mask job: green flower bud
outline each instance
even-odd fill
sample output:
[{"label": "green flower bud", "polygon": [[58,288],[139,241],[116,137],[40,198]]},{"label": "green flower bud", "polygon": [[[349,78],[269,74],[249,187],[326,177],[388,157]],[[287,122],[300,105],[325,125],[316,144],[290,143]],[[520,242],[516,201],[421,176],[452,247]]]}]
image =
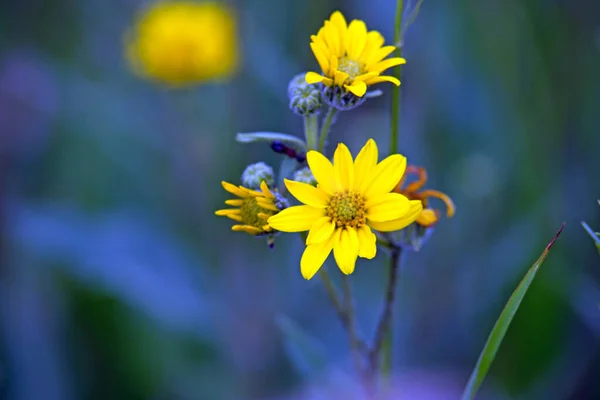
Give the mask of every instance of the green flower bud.
[{"label": "green flower bud", "polygon": [[317,183],[311,171],[308,167],[304,167],[304,168],[298,170],[294,172],[293,179],[295,181],[296,181],[309,184],[314,186]]},{"label": "green flower bud", "polygon": [[250,189],[258,189],[263,180],[269,187],[272,187],[274,180],[274,173],[273,168],[263,162],[259,162],[252,164],[248,165],[244,171],[241,178],[242,185]]},{"label": "green flower bud", "polygon": [[321,95],[317,87],[307,84],[305,80],[305,74],[300,74],[291,79],[288,88],[288,96],[290,100],[289,107],[297,115],[305,116],[318,113],[322,104]]}]

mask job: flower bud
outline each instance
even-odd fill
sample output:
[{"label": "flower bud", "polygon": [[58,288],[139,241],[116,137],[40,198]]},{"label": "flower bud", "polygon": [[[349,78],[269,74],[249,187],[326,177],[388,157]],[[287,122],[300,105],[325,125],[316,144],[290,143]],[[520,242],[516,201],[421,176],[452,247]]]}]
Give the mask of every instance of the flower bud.
[{"label": "flower bud", "polygon": [[347,111],[356,108],[365,102],[368,96],[359,97],[348,91],[347,90],[335,85],[329,87],[319,83],[321,87],[322,98],[325,103],[341,111]]},{"label": "flower bud", "polygon": [[273,168],[263,162],[260,162],[248,165],[244,171],[241,178],[242,184],[244,186],[251,189],[258,189],[262,181],[266,182],[267,186],[272,187],[274,180],[274,173]]},{"label": "flower bud", "polygon": [[294,172],[293,179],[295,181],[304,183],[309,184],[314,186],[317,183],[310,169],[311,168],[305,167]]},{"label": "flower bud", "polygon": [[290,100],[289,107],[297,115],[305,116],[318,113],[319,109],[322,104],[321,95],[318,89],[313,85],[307,84],[305,80],[305,74],[300,74],[291,79],[288,88],[288,96]]}]

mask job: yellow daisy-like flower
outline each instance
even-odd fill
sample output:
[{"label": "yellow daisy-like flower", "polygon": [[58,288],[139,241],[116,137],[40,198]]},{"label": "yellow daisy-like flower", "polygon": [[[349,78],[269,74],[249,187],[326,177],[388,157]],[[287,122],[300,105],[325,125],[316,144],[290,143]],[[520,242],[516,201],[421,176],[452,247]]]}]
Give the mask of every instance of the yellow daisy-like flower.
[{"label": "yellow daisy-like flower", "polygon": [[291,207],[268,219],[268,225],[277,230],[287,232],[310,231],[306,240],[307,246],[301,258],[301,271],[304,279],[311,279],[323,264],[332,250],[338,266],[344,274],[351,274],[354,270],[357,257],[372,259],[376,253],[376,237],[371,230],[386,231],[393,231],[401,229],[413,222],[422,211],[421,200],[409,200],[406,196],[391,192],[404,173],[407,158],[398,154],[390,156],[378,163],[378,150],[375,141],[370,139],[362,149],[354,161],[347,147],[343,144],[339,144],[334,155],[333,164],[319,152],[311,151],[307,152],[307,161],[311,171],[318,183],[317,187],[304,183],[286,180],[285,184],[290,193],[304,205]]},{"label": "yellow daisy-like flower", "polygon": [[[439,191],[430,189],[422,190],[427,181],[427,173],[425,168],[409,165],[406,170],[407,174],[404,175],[397,186],[394,191],[404,195],[408,198],[414,200],[421,200],[424,208],[416,220],[416,223],[426,228],[430,227],[436,224],[439,220],[441,212],[428,206],[429,198],[435,198],[440,199],[446,206],[446,215],[450,218],[454,216],[455,212],[455,206],[451,198],[447,195]],[[406,185],[406,179],[409,174],[416,174],[419,178]]]},{"label": "yellow daisy-like flower", "polygon": [[248,189],[242,186],[236,186],[230,183],[222,181],[222,185],[224,189],[238,197],[238,199],[225,200],[225,204],[237,208],[219,210],[214,213],[218,216],[225,216],[238,222],[239,224],[233,225],[232,230],[246,232],[252,235],[260,235],[273,232],[272,227],[267,223],[268,218],[278,213],[282,207],[281,202],[269,189],[266,183],[263,181],[260,186],[260,191]]},{"label": "yellow daisy-like flower", "polygon": [[140,75],[173,86],[181,86],[197,84],[209,80],[221,79],[233,73],[238,63],[238,47],[236,35],[236,20],[231,10],[223,5],[215,3],[200,3],[189,1],[159,1],[144,9],[137,17],[133,28],[126,38],[126,49],[128,58],[134,71]]},{"label": "yellow daisy-like flower", "polygon": [[397,57],[384,59],[397,48],[393,46],[384,46],[384,37],[378,31],[368,31],[365,22],[360,20],[354,20],[348,25],[342,13],[336,10],[316,35],[311,36],[311,48],[322,70],[322,75],[314,72],[308,72],[305,78],[307,83],[311,84],[320,82],[329,87],[334,85],[345,89],[358,97],[364,96],[368,86],[381,82],[390,82],[398,86],[400,82],[396,77],[380,75],[389,68],[406,63],[404,58]]}]

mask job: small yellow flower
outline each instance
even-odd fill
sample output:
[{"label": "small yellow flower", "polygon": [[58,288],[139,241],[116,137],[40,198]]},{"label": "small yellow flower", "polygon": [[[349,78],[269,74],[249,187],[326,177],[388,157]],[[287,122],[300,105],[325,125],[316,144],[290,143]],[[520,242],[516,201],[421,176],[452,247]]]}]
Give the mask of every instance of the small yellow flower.
[{"label": "small yellow flower", "polygon": [[236,30],[236,21],[230,9],[217,3],[198,3],[191,1],[166,1],[162,0],[150,5],[139,14],[132,30],[126,37],[126,47],[128,58],[134,71],[140,75],[176,87],[196,84],[209,80],[225,78],[234,72],[238,62]]},{"label": "small yellow flower", "polygon": [[[452,217],[455,213],[455,205],[449,196],[436,190],[419,190],[427,183],[427,171],[423,168],[410,165],[406,170],[406,174],[402,178],[394,191],[404,195],[408,198],[414,200],[421,200],[424,207],[420,215],[416,218],[416,223],[424,227],[430,227],[437,223],[441,214],[440,210],[434,209],[428,207],[429,198],[437,198],[441,200],[445,203],[447,217]],[[410,183],[405,186],[405,180],[409,174],[414,174],[418,175],[418,179]]]},{"label": "small yellow flower", "polygon": [[282,200],[270,191],[266,183],[263,181],[260,186],[261,191],[252,190],[241,186],[236,186],[226,182],[222,182],[223,188],[229,192],[239,197],[239,199],[226,200],[224,203],[237,208],[219,210],[214,213],[218,216],[225,216],[240,223],[232,227],[232,231],[241,231],[246,232],[252,235],[260,235],[274,232],[267,222],[268,218],[278,213],[283,206],[281,204]]},{"label": "small yellow flower", "polygon": [[354,270],[357,257],[372,259],[376,253],[376,237],[371,230],[386,231],[394,231],[403,228],[413,222],[422,211],[421,201],[417,200],[412,201],[403,195],[391,192],[404,173],[407,158],[398,154],[390,156],[378,163],[378,150],[375,141],[370,139],[362,149],[354,161],[347,147],[343,144],[339,144],[334,155],[333,164],[319,152],[311,151],[307,152],[307,161],[311,171],[318,183],[317,187],[304,183],[286,180],[285,184],[290,193],[305,205],[291,207],[268,219],[269,225],[274,229],[286,232],[296,232],[309,231],[306,241],[307,246],[301,258],[301,271],[304,278],[309,279],[313,277],[333,250],[335,260],[343,274],[351,274]]},{"label": "small yellow flower", "polygon": [[352,20],[348,26],[342,12],[335,11],[316,35],[311,36],[311,48],[322,70],[322,75],[314,72],[308,72],[305,78],[307,83],[311,84],[320,82],[329,87],[333,85],[346,89],[358,97],[364,96],[368,86],[385,81],[390,82],[398,86],[400,82],[396,77],[379,75],[389,68],[406,63],[404,58],[397,57],[384,59],[397,48],[393,46],[384,46],[384,37],[378,31],[368,31],[365,22],[360,20]]}]

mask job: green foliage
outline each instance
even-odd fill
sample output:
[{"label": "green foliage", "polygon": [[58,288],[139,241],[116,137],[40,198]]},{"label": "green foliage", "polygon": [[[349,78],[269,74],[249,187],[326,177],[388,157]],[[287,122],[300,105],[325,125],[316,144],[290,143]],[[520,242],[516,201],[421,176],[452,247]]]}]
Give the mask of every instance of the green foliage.
[{"label": "green foliage", "polygon": [[522,301],[538,271],[548,254],[550,249],[562,231],[562,226],[561,228],[537,260],[528,271],[509,299],[492,330],[475,366],[462,397],[463,400],[467,400],[474,399],[486,376],[490,367],[494,360],[509,327]]}]

